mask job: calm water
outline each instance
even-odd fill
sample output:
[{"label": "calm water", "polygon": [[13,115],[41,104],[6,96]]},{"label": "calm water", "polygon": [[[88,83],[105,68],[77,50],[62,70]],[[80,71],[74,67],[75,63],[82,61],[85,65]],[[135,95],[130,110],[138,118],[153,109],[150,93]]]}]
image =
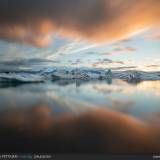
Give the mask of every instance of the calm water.
[{"label": "calm water", "polygon": [[111,83],[104,81],[83,82],[77,81],[60,81],[44,83],[32,84],[26,84],[14,86],[10,85],[1,85],[0,92],[0,98],[1,106],[0,110],[3,111],[18,109],[27,108],[39,105],[49,106],[54,112],[55,116],[61,114],[68,112],[74,114],[80,113],[88,110],[88,109],[104,107],[108,109],[116,110],[121,112],[125,112],[134,116],[140,116],[154,112],[160,112],[160,81],[147,81],[141,82],[137,84],[129,84],[123,81],[119,80],[115,80]]},{"label": "calm water", "polygon": [[49,151],[61,153],[67,152],[79,153],[84,152],[99,153],[153,153],[160,151],[160,144],[158,144],[158,138],[160,138],[160,128],[159,124],[160,116],[160,81],[145,81],[135,84],[129,84],[120,80],[113,80],[113,82],[99,81],[84,82],[78,81],[60,81],[32,84],[15,85],[11,84],[0,84],[0,140],[3,145],[3,151],[32,151]]}]

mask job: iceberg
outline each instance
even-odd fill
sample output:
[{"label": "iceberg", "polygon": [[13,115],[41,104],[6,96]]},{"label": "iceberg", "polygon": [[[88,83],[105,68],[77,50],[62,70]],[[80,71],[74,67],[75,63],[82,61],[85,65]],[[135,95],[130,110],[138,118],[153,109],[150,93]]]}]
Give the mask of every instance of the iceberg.
[{"label": "iceberg", "polygon": [[44,81],[44,77],[41,76],[36,74],[26,73],[0,73],[0,82],[7,82],[5,81],[10,82],[22,82],[26,83],[29,82],[27,83],[32,82],[40,82]]},{"label": "iceberg", "polygon": [[4,72],[0,72],[0,82],[14,81],[27,83],[28,82],[41,82],[49,80],[55,81],[58,80],[80,80],[84,81],[93,80],[107,80],[112,81],[112,79],[121,79],[126,81],[130,83],[137,83],[144,80],[160,80],[160,72],[152,72],[136,71],[132,70],[124,71],[113,71],[110,69],[84,68],[64,68],[66,67],[60,68],[53,67],[51,68],[47,68],[49,69],[44,68],[40,71],[39,72],[31,71],[26,71],[8,72],[10,71]]}]

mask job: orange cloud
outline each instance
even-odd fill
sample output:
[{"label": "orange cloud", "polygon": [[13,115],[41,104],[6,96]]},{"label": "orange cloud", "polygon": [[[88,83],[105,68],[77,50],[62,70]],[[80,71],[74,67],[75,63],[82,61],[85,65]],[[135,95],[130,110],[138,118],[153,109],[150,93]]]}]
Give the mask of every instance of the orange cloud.
[{"label": "orange cloud", "polygon": [[58,31],[59,34],[66,37],[79,36],[85,37],[91,40],[98,41],[108,41],[117,40],[121,39],[126,38],[138,30],[148,27],[155,26],[159,26],[160,8],[160,0],[118,0],[114,1],[110,0],[84,0],[86,1],[78,0],[33,0],[20,0],[10,1],[2,0],[0,3],[0,38],[10,41],[14,41],[33,44],[39,46],[47,45],[50,41],[49,35],[53,33]]}]

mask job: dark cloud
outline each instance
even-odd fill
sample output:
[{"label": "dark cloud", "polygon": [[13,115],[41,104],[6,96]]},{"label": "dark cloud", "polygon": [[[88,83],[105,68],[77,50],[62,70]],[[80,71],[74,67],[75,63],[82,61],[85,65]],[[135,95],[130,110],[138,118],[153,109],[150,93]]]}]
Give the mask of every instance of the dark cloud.
[{"label": "dark cloud", "polygon": [[[56,64],[60,62],[58,61],[45,59],[35,58],[31,59],[19,58],[21,59],[13,60],[6,60],[0,61],[0,72],[13,72],[28,71],[32,71],[30,70],[34,71],[34,68],[38,71],[44,68],[44,67],[49,65],[50,64]],[[36,68],[37,64],[39,68],[38,69]],[[26,69],[21,69],[21,68],[25,68]]]},{"label": "dark cloud", "polygon": [[69,36],[78,35],[86,37],[97,41],[102,40],[108,41],[118,39],[127,38],[129,34],[147,26],[153,26],[159,25],[160,7],[160,0],[118,0],[115,1],[109,0],[45,0],[6,0],[0,0],[0,38],[5,40],[12,41],[16,41],[24,43],[30,43],[38,46],[42,46],[47,44],[51,41],[49,35],[57,30],[62,36]]},{"label": "dark cloud", "polygon": [[30,64],[44,63],[50,63],[48,62],[53,63],[57,62],[58,64],[58,61],[49,60],[47,59],[34,58],[32,59],[25,59],[13,60],[3,61],[1,62],[0,60],[0,65],[6,65],[10,66],[19,65],[30,65],[28,64],[32,65]]}]

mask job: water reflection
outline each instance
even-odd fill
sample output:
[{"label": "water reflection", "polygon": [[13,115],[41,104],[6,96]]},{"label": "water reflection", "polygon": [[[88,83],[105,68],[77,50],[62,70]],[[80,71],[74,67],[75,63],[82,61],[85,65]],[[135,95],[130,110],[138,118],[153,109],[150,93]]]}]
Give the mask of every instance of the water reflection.
[{"label": "water reflection", "polygon": [[79,113],[85,111],[90,108],[98,108],[101,106],[119,111],[125,112],[132,115],[136,116],[140,116],[146,112],[160,112],[160,97],[159,93],[160,87],[160,81],[146,81],[133,85],[121,80],[113,80],[112,84],[105,81],[78,81],[74,80],[70,81],[64,80],[59,80],[61,81],[32,84],[10,85],[6,86],[7,84],[0,89],[0,99],[1,105],[0,111],[4,110],[8,110],[15,107],[20,106],[21,108],[26,107],[38,105],[44,105],[48,106],[52,108],[56,111],[56,114],[67,112]]},{"label": "water reflection", "polygon": [[46,152],[69,153],[142,153],[155,153],[160,151],[160,144],[157,142],[160,137],[160,105],[160,96],[159,92],[160,88],[160,81],[146,81],[132,85],[120,80],[115,80],[111,83],[104,81],[84,81],[86,82],[72,80],[74,81],[61,81],[41,83],[34,84],[14,85],[3,86],[0,90],[0,100],[1,104],[0,109],[0,144],[4,147],[0,150],[3,152]]},{"label": "water reflection", "polygon": [[138,88],[143,91],[146,92],[148,91],[153,93],[154,95],[159,96],[160,96],[160,81],[145,81],[141,82],[141,83],[137,85],[137,89]]},{"label": "water reflection", "polygon": [[98,109],[92,109],[78,115],[70,114],[63,114],[57,117],[53,115],[53,111],[49,107],[45,106],[37,106],[29,108],[15,110],[7,113],[0,113],[0,140],[3,147],[0,151],[17,152],[39,152],[74,153],[129,153],[142,153],[140,154],[149,153],[158,153],[160,150],[160,145],[158,141],[160,137],[160,129],[151,124],[146,121],[139,120],[133,117],[123,113],[114,111],[110,111],[104,108]]}]

